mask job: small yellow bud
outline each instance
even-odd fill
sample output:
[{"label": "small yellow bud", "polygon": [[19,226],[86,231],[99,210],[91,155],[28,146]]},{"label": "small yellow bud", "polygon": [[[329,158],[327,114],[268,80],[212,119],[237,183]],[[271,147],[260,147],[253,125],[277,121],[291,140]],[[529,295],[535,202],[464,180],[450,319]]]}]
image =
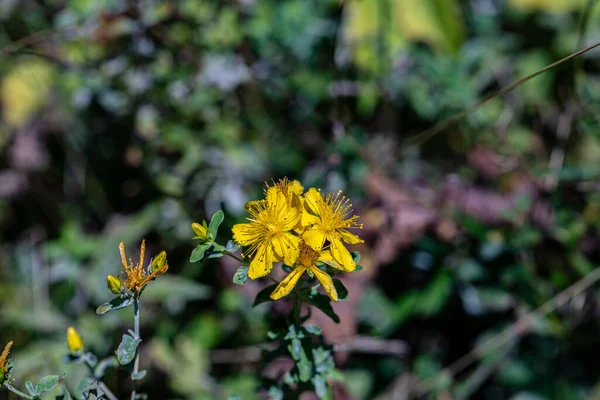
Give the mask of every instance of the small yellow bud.
[{"label": "small yellow bud", "polygon": [[162,252],[157,255],[157,256],[153,258],[151,268],[151,273],[153,273],[162,268],[163,268],[167,261],[167,255],[166,251],[162,251]]},{"label": "small yellow bud", "polygon": [[116,278],[112,275],[108,275],[106,280],[108,289],[114,294],[120,294],[121,292],[121,282],[120,278]]},{"label": "small yellow bud", "polygon": [[204,220],[202,225],[198,223],[192,223],[191,227],[194,232],[199,239],[206,240],[207,232],[208,232],[208,228],[205,221]]},{"label": "small yellow bud", "polygon": [[80,353],[83,349],[83,341],[81,337],[77,331],[72,327],[68,327],[67,332],[67,344],[70,351],[73,354]]}]

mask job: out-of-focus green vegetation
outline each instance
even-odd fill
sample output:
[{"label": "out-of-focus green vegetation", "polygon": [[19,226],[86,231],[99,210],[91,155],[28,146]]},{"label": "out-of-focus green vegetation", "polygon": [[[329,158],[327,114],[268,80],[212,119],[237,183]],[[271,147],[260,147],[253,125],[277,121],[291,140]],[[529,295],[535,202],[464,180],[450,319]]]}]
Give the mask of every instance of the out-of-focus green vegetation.
[{"label": "out-of-focus green vegetation", "polygon": [[[290,311],[285,303],[250,308],[250,301],[264,283],[255,281],[238,288],[230,282],[238,265],[222,259],[192,265],[188,259],[193,246],[190,224],[225,209],[224,230],[243,219],[245,202],[262,196],[263,181],[286,176],[328,190],[344,189],[362,219],[367,244],[360,248],[365,270],[344,281],[353,297],[335,308],[343,323],[334,327],[316,310],[313,315],[330,342],[339,344],[336,362],[347,378],[336,386],[336,399],[396,399],[416,381],[428,378],[425,398],[570,399],[598,397],[600,369],[593,350],[600,344],[599,289],[593,285],[533,324],[522,317],[593,271],[600,260],[600,128],[600,51],[596,50],[553,69],[484,106],[433,138],[408,147],[409,138],[525,75],[600,39],[600,8],[594,0],[340,0],[119,1],[115,0],[35,1],[0,1],[0,105],[0,346],[12,339],[19,383],[52,373],[66,372],[71,389],[86,375],[80,367],[63,364],[66,327],[72,324],[100,357],[108,356],[131,321],[130,309],[97,318],[93,309],[108,299],[105,278],[119,268],[118,242],[134,245],[145,238],[150,254],[168,250],[170,270],[146,290],[142,331],[143,365],[150,373],[142,388],[153,399],[256,398],[261,344],[267,341],[267,329]],[[521,321],[507,341],[459,370],[442,369],[517,320]],[[127,374],[111,370],[104,381],[121,397],[129,393]],[[268,364],[266,371],[276,378],[284,360]]]}]

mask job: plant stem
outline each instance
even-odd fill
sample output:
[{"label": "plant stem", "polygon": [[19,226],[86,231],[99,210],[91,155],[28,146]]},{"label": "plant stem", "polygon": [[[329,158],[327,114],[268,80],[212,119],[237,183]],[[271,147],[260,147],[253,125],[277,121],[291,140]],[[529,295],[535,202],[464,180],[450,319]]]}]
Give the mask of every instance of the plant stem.
[{"label": "plant stem", "polygon": [[90,360],[87,356],[84,356],[85,362],[88,367],[89,368],[93,378],[96,379],[97,382],[106,396],[109,400],[118,400],[117,398],[108,387],[107,385],[95,376],[94,366],[91,364]]},{"label": "plant stem", "polygon": [[[134,331],[136,335],[136,341],[140,336],[140,310],[139,297],[136,296],[134,299]],[[136,351],[136,355],[134,363],[134,367],[132,375],[139,373],[139,347]],[[136,394],[136,383],[134,379],[132,379],[133,389],[131,395],[131,400],[135,400]]]},{"label": "plant stem", "polygon": [[21,392],[12,386],[7,382],[6,384],[5,382],[5,387],[9,390],[21,397],[32,400],[35,398],[33,397],[22,392]]}]

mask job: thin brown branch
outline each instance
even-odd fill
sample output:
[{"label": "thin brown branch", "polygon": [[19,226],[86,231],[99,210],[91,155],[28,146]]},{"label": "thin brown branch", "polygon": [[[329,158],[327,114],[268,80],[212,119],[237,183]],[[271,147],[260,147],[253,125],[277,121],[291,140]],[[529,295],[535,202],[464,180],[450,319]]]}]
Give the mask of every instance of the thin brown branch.
[{"label": "thin brown branch", "polygon": [[528,81],[549,70],[565,62],[594,49],[600,46],[599,42],[569,55],[509,85],[504,87],[493,93],[466,109],[451,116],[435,125],[431,128],[421,132],[410,138],[405,141],[404,147],[418,146],[453,125],[457,122],[478,109],[486,103],[497,97],[504,95]]}]

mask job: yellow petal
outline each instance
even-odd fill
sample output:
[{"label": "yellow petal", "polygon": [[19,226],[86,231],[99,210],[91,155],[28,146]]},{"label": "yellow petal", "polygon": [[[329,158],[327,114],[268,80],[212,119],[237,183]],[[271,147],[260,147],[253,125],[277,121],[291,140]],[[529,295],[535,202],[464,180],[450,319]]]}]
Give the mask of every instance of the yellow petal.
[{"label": "yellow petal", "polygon": [[302,275],[307,268],[303,266],[299,266],[288,274],[279,284],[270,296],[273,300],[277,300],[289,294],[295,286]]},{"label": "yellow petal", "polygon": [[69,350],[72,354],[77,353],[83,350],[83,341],[81,337],[77,331],[73,327],[69,326],[67,330],[67,343]]},{"label": "yellow petal", "polygon": [[310,188],[308,192],[304,196],[304,204],[306,209],[311,213],[315,215],[320,215],[320,211],[324,206],[324,201],[321,193],[314,188]]},{"label": "yellow petal", "polygon": [[361,239],[356,235],[344,229],[338,229],[337,232],[341,237],[341,239],[345,242],[349,244],[357,244],[364,243],[364,240]]},{"label": "yellow petal", "polygon": [[297,180],[292,180],[294,181],[289,182],[288,186],[289,190],[297,195],[302,195],[304,188],[301,183]]},{"label": "yellow petal", "polygon": [[10,350],[13,344],[13,342],[11,341],[7,343],[1,355],[0,356],[0,368],[4,368],[6,364],[6,362],[10,353]]},{"label": "yellow petal", "polygon": [[267,191],[266,196],[267,206],[279,220],[283,219],[288,204],[284,194],[279,191],[276,187],[270,187]]},{"label": "yellow petal", "polygon": [[233,235],[234,240],[239,244],[243,246],[247,246],[252,244],[260,240],[264,237],[264,231],[260,225],[249,223],[235,224],[232,229]]},{"label": "yellow petal", "polygon": [[342,268],[343,270],[351,272],[355,270],[356,264],[353,259],[350,253],[344,246],[341,241],[339,237],[330,238],[330,247],[333,258]]},{"label": "yellow petal", "polygon": [[270,243],[263,243],[258,247],[255,255],[253,259],[250,264],[249,269],[248,275],[250,279],[256,279],[266,275],[271,271],[275,256],[271,247]]},{"label": "yellow petal", "polygon": [[282,230],[287,231],[291,230],[298,225],[301,220],[302,214],[299,208],[293,207],[286,204],[286,207],[281,219],[282,225],[283,223]]},{"label": "yellow petal", "polygon": [[312,214],[308,211],[307,212],[306,207],[303,213],[302,212],[301,224],[306,227],[310,226],[314,224],[319,224],[321,223],[321,219],[317,216]]},{"label": "yellow petal", "polygon": [[318,225],[314,225],[303,233],[302,238],[307,245],[316,250],[320,251],[325,241],[327,235],[325,231]]},{"label": "yellow petal", "polygon": [[320,261],[334,268],[345,271],[349,272],[353,272],[351,271],[346,269],[336,261],[334,260],[330,250],[325,250],[320,253],[319,260]]},{"label": "yellow petal", "polygon": [[300,238],[289,233],[283,233],[273,237],[272,242],[273,248],[277,256],[281,259],[283,259],[285,264],[289,266],[293,266],[297,259],[299,254],[299,247],[301,240]]},{"label": "yellow petal", "polygon": [[334,301],[338,302],[338,295],[333,282],[332,277],[315,266],[310,266],[310,270],[317,278],[326,292]]}]

